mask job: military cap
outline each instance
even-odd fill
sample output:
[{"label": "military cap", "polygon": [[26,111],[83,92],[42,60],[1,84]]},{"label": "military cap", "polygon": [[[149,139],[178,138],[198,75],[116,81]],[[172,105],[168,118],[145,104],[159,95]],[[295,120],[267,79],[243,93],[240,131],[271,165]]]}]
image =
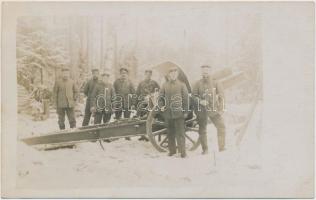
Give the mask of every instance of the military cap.
[{"label": "military cap", "polygon": [[213,68],[209,65],[202,65],[201,68],[210,68],[208,69]]},{"label": "military cap", "polygon": [[66,67],[65,67],[60,70],[62,71],[70,71],[70,69]]},{"label": "military cap", "polygon": [[170,72],[175,70],[178,71],[178,67],[176,66],[170,66],[168,71]]},{"label": "military cap", "polygon": [[99,70],[98,68],[92,68],[91,72],[92,70],[92,72],[96,71],[100,71]]},{"label": "military cap", "polygon": [[104,70],[103,72],[102,70],[101,76],[106,76],[104,75],[110,76],[110,74],[108,70]]},{"label": "military cap", "polygon": [[126,71],[128,73],[129,72],[127,68],[123,67],[121,67],[119,71],[121,72]]}]

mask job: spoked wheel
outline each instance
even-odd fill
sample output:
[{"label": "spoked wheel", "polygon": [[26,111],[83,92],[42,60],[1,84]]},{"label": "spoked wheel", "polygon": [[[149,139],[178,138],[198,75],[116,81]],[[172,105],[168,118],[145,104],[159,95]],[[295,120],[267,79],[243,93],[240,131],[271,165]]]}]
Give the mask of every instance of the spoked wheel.
[{"label": "spoked wheel", "polygon": [[[167,152],[168,150],[168,145],[167,130],[166,125],[160,118],[160,120],[156,118],[154,113],[152,110],[148,115],[147,121],[146,124],[146,132],[150,141],[155,148],[160,152]],[[196,127],[195,126],[195,118],[186,121],[186,129],[185,133],[186,145],[186,149],[192,151],[196,149],[197,149],[200,144],[198,132],[198,128]]]},{"label": "spoked wheel", "polygon": [[155,117],[153,111],[151,111],[150,113],[149,111],[148,117],[146,123],[146,132],[150,141],[155,148],[160,152],[166,152],[168,148],[167,128],[166,127],[165,123],[161,121],[158,121]]},{"label": "spoked wheel", "polygon": [[197,149],[199,147],[200,143],[198,129],[196,122],[196,118],[194,116],[194,118],[187,120],[186,121],[185,134],[186,144],[186,148],[191,151],[193,151]]}]

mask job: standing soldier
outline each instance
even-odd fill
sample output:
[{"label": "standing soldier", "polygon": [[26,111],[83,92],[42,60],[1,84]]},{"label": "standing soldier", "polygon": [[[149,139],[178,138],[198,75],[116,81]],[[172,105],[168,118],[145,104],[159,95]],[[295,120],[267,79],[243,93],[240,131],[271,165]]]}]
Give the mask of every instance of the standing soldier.
[{"label": "standing soldier", "polygon": [[99,70],[97,69],[92,69],[92,79],[88,81],[85,85],[84,89],[84,93],[87,98],[86,102],[84,118],[82,124],[82,126],[86,126],[89,125],[90,120],[92,112],[90,111],[94,111],[91,104],[92,100],[96,97],[92,95],[96,94],[95,93],[95,91],[94,91],[98,83],[99,74]]},{"label": "standing soldier", "polygon": [[201,66],[201,71],[202,79],[200,80],[194,85],[192,93],[195,103],[195,109],[199,126],[199,138],[201,142],[202,150],[202,154],[208,154],[207,133],[207,119],[210,118],[217,130],[219,151],[225,150],[225,126],[224,121],[221,115],[222,113],[222,106],[224,102],[224,94],[222,89],[219,83],[218,83],[209,75],[211,67],[206,65]]},{"label": "standing soldier", "polygon": [[60,130],[66,129],[65,128],[65,114],[67,114],[68,119],[70,126],[70,128],[75,128],[76,126],[76,121],[74,111],[75,103],[77,99],[78,95],[78,91],[75,85],[73,80],[70,79],[70,73],[69,69],[65,68],[63,69],[62,70],[62,80],[59,80],[55,83],[53,91],[57,110],[58,118],[58,122]]},{"label": "standing soldier", "polygon": [[182,158],[184,158],[187,156],[185,146],[185,119],[188,114],[188,92],[187,88],[185,84],[178,80],[178,70],[175,66],[170,68],[168,74],[168,81],[164,83],[159,93],[159,99],[164,101],[164,105],[162,108],[159,102],[159,107],[161,108],[163,116],[167,125],[167,132],[169,153],[168,156],[171,156],[177,153],[176,142],[177,142],[178,149],[180,153]]},{"label": "standing soldier", "polygon": [[148,112],[146,109],[149,105],[150,107],[149,103],[150,95],[154,93],[155,91],[159,91],[160,88],[157,82],[151,79],[152,74],[152,70],[145,70],[145,80],[144,80],[141,82],[139,84],[136,91],[138,103],[137,108],[138,112],[138,116],[142,117],[148,113]]},{"label": "standing soldier", "polygon": [[[132,112],[130,111],[135,109],[135,100],[136,98],[135,89],[131,81],[129,80],[128,75],[128,69],[124,67],[120,69],[120,78],[115,81],[114,84],[114,90],[116,94],[116,100],[120,99],[119,100],[120,104],[121,103],[119,107],[115,107],[115,119],[118,120],[122,117],[122,113],[123,114],[123,118],[130,118],[131,113]],[[130,138],[126,136],[125,140],[130,140]]]},{"label": "standing soldier", "polygon": [[131,110],[135,109],[135,98],[136,100],[135,93],[135,89],[132,83],[128,78],[128,69],[124,68],[120,68],[120,78],[115,81],[114,84],[114,88],[116,95],[117,98],[120,98],[122,105],[118,108],[116,108],[115,115],[115,119],[119,120],[122,116],[122,112],[123,114],[123,118],[130,118],[131,112]]},{"label": "standing soldier", "polygon": [[109,122],[111,118],[112,112],[111,104],[114,96],[115,96],[115,93],[111,83],[109,82],[109,78],[110,74],[106,71],[101,74],[101,79],[102,79],[96,87],[92,96],[96,98],[91,99],[92,110],[95,111],[94,124],[100,124],[103,119],[103,123]]},{"label": "standing soldier", "polygon": [[[138,103],[137,104],[137,116],[142,117],[144,117],[148,112],[148,110],[147,109],[152,107],[153,105],[150,101],[150,95],[154,93],[155,91],[159,91],[160,88],[157,82],[151,79],[152,74],[152,70],[148,70],[145,70],[145,80],[144,80],[141,82],[139,84],[136,91]],[[142,136],[138,139],[140,140],[144,140],[147,141],[149,140],[145,137],[147,136]]]}]

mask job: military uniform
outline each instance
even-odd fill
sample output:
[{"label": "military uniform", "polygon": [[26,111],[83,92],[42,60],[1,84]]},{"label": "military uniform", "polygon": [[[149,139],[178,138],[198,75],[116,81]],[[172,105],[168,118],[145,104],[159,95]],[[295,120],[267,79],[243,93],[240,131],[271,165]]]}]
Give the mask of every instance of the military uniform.
[{"label": "military uniform", "polygon": [[147,112],[145,109],[149,106],[154,106],[148,103],[151,103],[145,99],[149,97],[147,96],[155,92],[155,90],[159,91],[160,88],[157,82],[153,80],[149,79],[150,80],[145,80],[139,83],[139,84],[136,91],[138,103],[137,108],[137,115],[141,117],[147,114]]},{"label": "military uniform", "polygon": [[91,103],[93,99],[94,101],[96,92],[95,92],[97,84],[99,83],[98,79],[93,79],[92,77],[92,79],[88,81],[85,85],[84,90],[84,94],[85,94],[87,98],[86,102],[85,111],[84,120],[83,118],[82,126],[86,126],[89,125],[90,119],[92,114],[90,110],[93,105]]},{"label": "military uniform", "polygon": [[[176,154],[176,141],[177,143],[178,149],[181,154],[181,158],[186,156],[185,141],[185,118],[187,114],[188,108],[188,91],[184,83],[178,80],[169,80],[163,84],[160,90],[159,99],[163,99],[165,109],[162,113],[163,116],[167,125],[168,135],[168,141],[169,155]],[[158,105],[162,106],[161,101]]]},{"label": "military uniform", "polygon": [[131,81],[127,79],[126,80],[121,78],[115,81],[113,85],[114,86],[114,90],[116,95],[115,99],[116,103],[118,101],[122,102],[122,106],[120,108],[115,106],[114,105],[115,111],[115,117],[116,119],[120,119],[122,116],[123,111],[124,113],[124,118],[130,118],[131,111],[130,113],[129,109],[130,109],[132,105],[135,105],[135,99],[136,101],[135,93],[135,89]]},{"label": "military uniform", "polygon": [[73,81],[68,79],[61,79],[63,80],[56,81],[53,91],[57,110],[59,127],[61,130],[66,128],[65,127],[65,114],[67,114],[68,120],[70,125],[70,129],[76,127],[76,121],[74,112],[75,102],[78,96],[78,91]]},{"label": "military uniform", "polygon": [[103,118],[103,123],[106,123],[111,119],[112,111],[111,105],[113,98],[115,95],[114,88],[113,90],[112,84],[108,83],[104,83],[103,81],[99,81],[99,82],[94,91],[92,95],[95,98],[91,99],[91,105],[96,108],[96,111],[94,120],[94,124],[100,124]]},{"label": "military uniform", "polygon": [[[218,138],[218,145],[220,151],[224,150],[225,146],[225,126],[224,121],[220,113],[223,109],[222,105],[223,105],[224,96],[223,91],[220,85],[216,81],[209,77],[208,79],[201,79],[193,86],[192,95],[194,99],[195,103],[195,111],[197,115],[197,118],[199,126],[199,135],[202,147],[203,152],[208,151],[207,138],[207,121],[208,117],[210,118],[217,130]],[[207,100],[208,106],[204,106],[199,103],[203,100]]]}]

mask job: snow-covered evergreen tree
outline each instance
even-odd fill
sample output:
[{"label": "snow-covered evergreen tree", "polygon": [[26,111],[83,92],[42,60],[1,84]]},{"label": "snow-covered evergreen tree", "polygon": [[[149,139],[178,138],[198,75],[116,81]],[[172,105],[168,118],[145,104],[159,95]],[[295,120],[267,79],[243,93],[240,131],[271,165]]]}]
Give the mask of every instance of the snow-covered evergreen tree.
[{"label": "snow-covered evergreen tree", "polygon": [[38,87],[40,84],[51,88],[55,79],[58,69],[67,66],[69,63],[69,56],[62,43],[63,35],[48,31],[47,27],[45,27],[45,19],[33,17],[23,17],[18,20],[17,31],[17,69],[18,83],[30,90],[34,87]]}]

